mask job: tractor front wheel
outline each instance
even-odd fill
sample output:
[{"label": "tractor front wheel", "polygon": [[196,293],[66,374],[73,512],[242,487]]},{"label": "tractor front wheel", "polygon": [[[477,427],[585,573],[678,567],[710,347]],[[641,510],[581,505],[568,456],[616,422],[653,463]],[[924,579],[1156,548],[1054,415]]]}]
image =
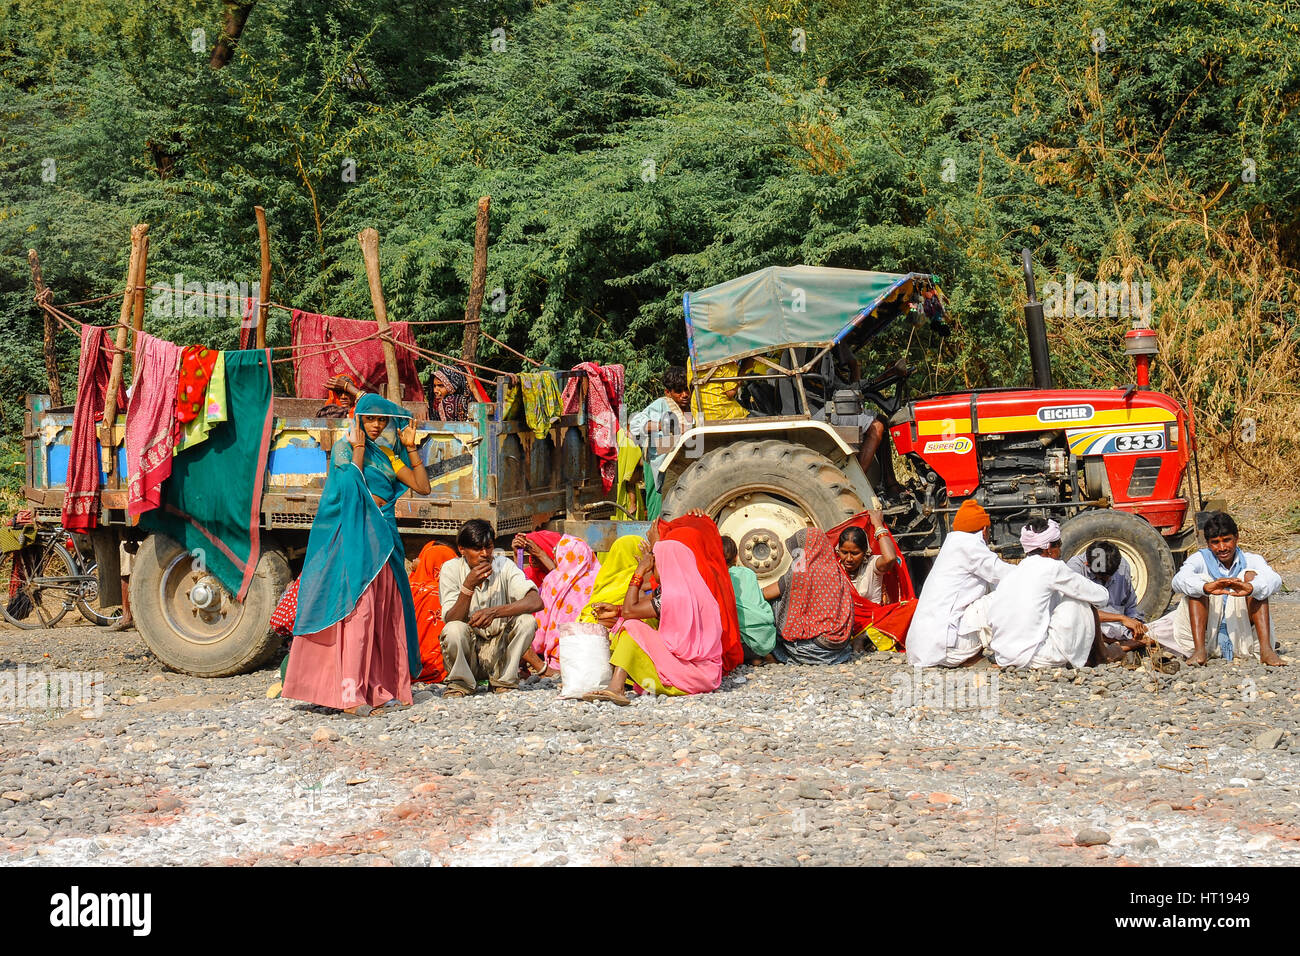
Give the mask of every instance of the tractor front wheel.
[{"label": "tractor front wheel", "polygon": [[789,566],[791,559],[787,542],[797,531],[810,527],[827,530],[862,512],[867,507],[841,470],[823,455],[806,447],[779,440],[740,442],[710,451],[683,471],[664,497],[663,517],[670,520],[698,507],[717,522],[722,535],[731,537],[737,544],[740,563],[752,569],[764,586],[776,580]]}]

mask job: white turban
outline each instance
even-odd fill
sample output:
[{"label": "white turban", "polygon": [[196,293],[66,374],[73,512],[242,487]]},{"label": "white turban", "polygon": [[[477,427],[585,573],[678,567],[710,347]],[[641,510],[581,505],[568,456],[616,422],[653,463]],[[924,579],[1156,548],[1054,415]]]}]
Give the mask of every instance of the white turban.
[{"label": "white turban", "polygon": [[1055,521],[1048,518],[1047,527],[1043,532],[1035,532],[1028,526],[1023,527],[1020,534],[1020,542],[1023,550],[1027,554],[1033,551],[1046,549],[1061,538],[1060,525]]}]

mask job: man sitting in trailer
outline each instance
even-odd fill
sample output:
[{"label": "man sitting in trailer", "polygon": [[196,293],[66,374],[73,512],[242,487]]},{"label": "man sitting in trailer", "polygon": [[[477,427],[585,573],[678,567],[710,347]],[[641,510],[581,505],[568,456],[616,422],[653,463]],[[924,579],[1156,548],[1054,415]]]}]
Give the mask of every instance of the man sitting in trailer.
[{"label": "man sitting in trailer", "polygon": [[1164,646],[1187,658],[1190,665],[1205,664],[1209,657],[1222,657],[1228,660],[1258,654],[1262,664],[1281,667],[1284,663],[1273,646],[1268,599],[1281,588],[1282,580],[1260,555],[1240,549],[1238,526],[1226,512],[1212,512],[1203,528],[1207,547],[1190,555],[1173,580],[1174,591],[1184,596],[1177,609],[1149,625],[1149,634]]}]

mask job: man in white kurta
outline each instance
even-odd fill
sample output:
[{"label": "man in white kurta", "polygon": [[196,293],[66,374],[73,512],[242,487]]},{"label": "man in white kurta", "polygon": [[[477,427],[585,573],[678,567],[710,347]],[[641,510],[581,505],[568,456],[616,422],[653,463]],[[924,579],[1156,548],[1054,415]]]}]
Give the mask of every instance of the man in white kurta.
[{"label": "man in white kurta", "polygon": [[1087,665],[1095,652],[1099,660],[1111,660],[1123,653],[1106,647],[1101,634],[1097,610],[1109,601],[1107,588],[1072,571],[1060,558],[1060,531],[1057,522],[1035,518],[1021,532],[1021,544],[1027,556],[1005,577],[987,600],[988,642],[998,666],[1042,668]]},{"label": "man in white kurta", "polygon": [[971,498],[958,509],[951,534],[946,537],[922,589],[907,635],[906,646],[909,665],[956,667],[975,660],[982,653],[983,645],[978,628],[963,632],[962,621],[964,613],[970,605],[990,592],[1013,567],[1001,560],[988,548],[987,537],[990,523],[986,511]]},{"label": "man in white kurta", "polygon": [[1172,581],[1175,593],[1183,596],[1177,608],[1149,626],[1148,633],[1164,646],[1187,658],[1190,664],[1202,664],[1210,657],[1259,657],[1264,664],[1277,667],[1284,663],[1273,647],[1268,599],[1282,587],[1282,579],[1260,555],[1240,549],[1236,522],[1224,512],[1215,512],[1207,519],[1204,530],[1207,547],[1190,555]]}]

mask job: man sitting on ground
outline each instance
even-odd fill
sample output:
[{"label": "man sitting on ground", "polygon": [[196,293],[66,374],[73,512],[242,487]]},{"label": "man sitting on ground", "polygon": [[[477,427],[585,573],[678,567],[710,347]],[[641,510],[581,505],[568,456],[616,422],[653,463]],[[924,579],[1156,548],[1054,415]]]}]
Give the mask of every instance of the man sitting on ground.
[{"label": "man sitting on ground", "polygon": [[461,697],[473,694],[479,680],[488,680],[494,692],[501,693],[517,688],[521,659],[533,640],[537,624],[534,614],[544,609],[542,599],[533,582],[529,580],[508,555],[495,555],[495,534],[489,522],[476,518],[462,525],[455,540],[460,557],[445,562],[440,573],[440,601],[445,624],[440,638],[447,675],[444,697]]},{"label": "man sitting on ground", "polygon": [[969,606],[986,595],[1012,570],[1012,566],[1000,560],[989,548],[990,520],[986,510],[973,499],[967,499],[956,512],[952,532],[946,537],[923,587],[908,631],[906,645],[909,664],[916,666],[954,667],[974,663],[982,656],[983,646],[978,632],[964,633],[961,624],[963,616]]},{"label": "man sitting on ground", "polygon": [[1110,541],[1099,541],[1088,545],[1085,550],[1068,561],[1067,567],[1086,578],[1105,587],[1109,595],[1108,603],[1098,611],[1103,633],[1109,640],[1126,641],[1145,636],[1147,629],[1142,613],[1138,609],[1138,599],[1132,583],[1132,574],[1128,562],[1122,557],[1117,546]]},{"label": "man sitting on ground", "polygon": [[1284,663],[1273,646],[1268,599],[1281,588],[1282,580],[1260,555],[1240,549],[1237,523],[1226,512],[1213,512],[1205,523],[1204,532],[1207,547],[1189,556],[1173,580],[1174,591],[1184,596],[1178,608],[1150,625],[1149,633],[1163,645],[1187,658],[1190,665],[1204,664],[1211,655],[1231,660],[1236,656],[1249,657],[1258,652],[1262,664],[1281,667]]},{"label": "man sitting on ground", "polygon": [[996,591],[987,599],[988,641],[997,665],[1039,668],[1092,665],[1121,658],[1124,652],[1103,639],[1097,609],[1109,601],[1108,589],[1071,571],[1060,559],[1060,530],[1057,522],[1036,516],[1021,531],[1021,544],[1026,557],[1002,579]]}]

